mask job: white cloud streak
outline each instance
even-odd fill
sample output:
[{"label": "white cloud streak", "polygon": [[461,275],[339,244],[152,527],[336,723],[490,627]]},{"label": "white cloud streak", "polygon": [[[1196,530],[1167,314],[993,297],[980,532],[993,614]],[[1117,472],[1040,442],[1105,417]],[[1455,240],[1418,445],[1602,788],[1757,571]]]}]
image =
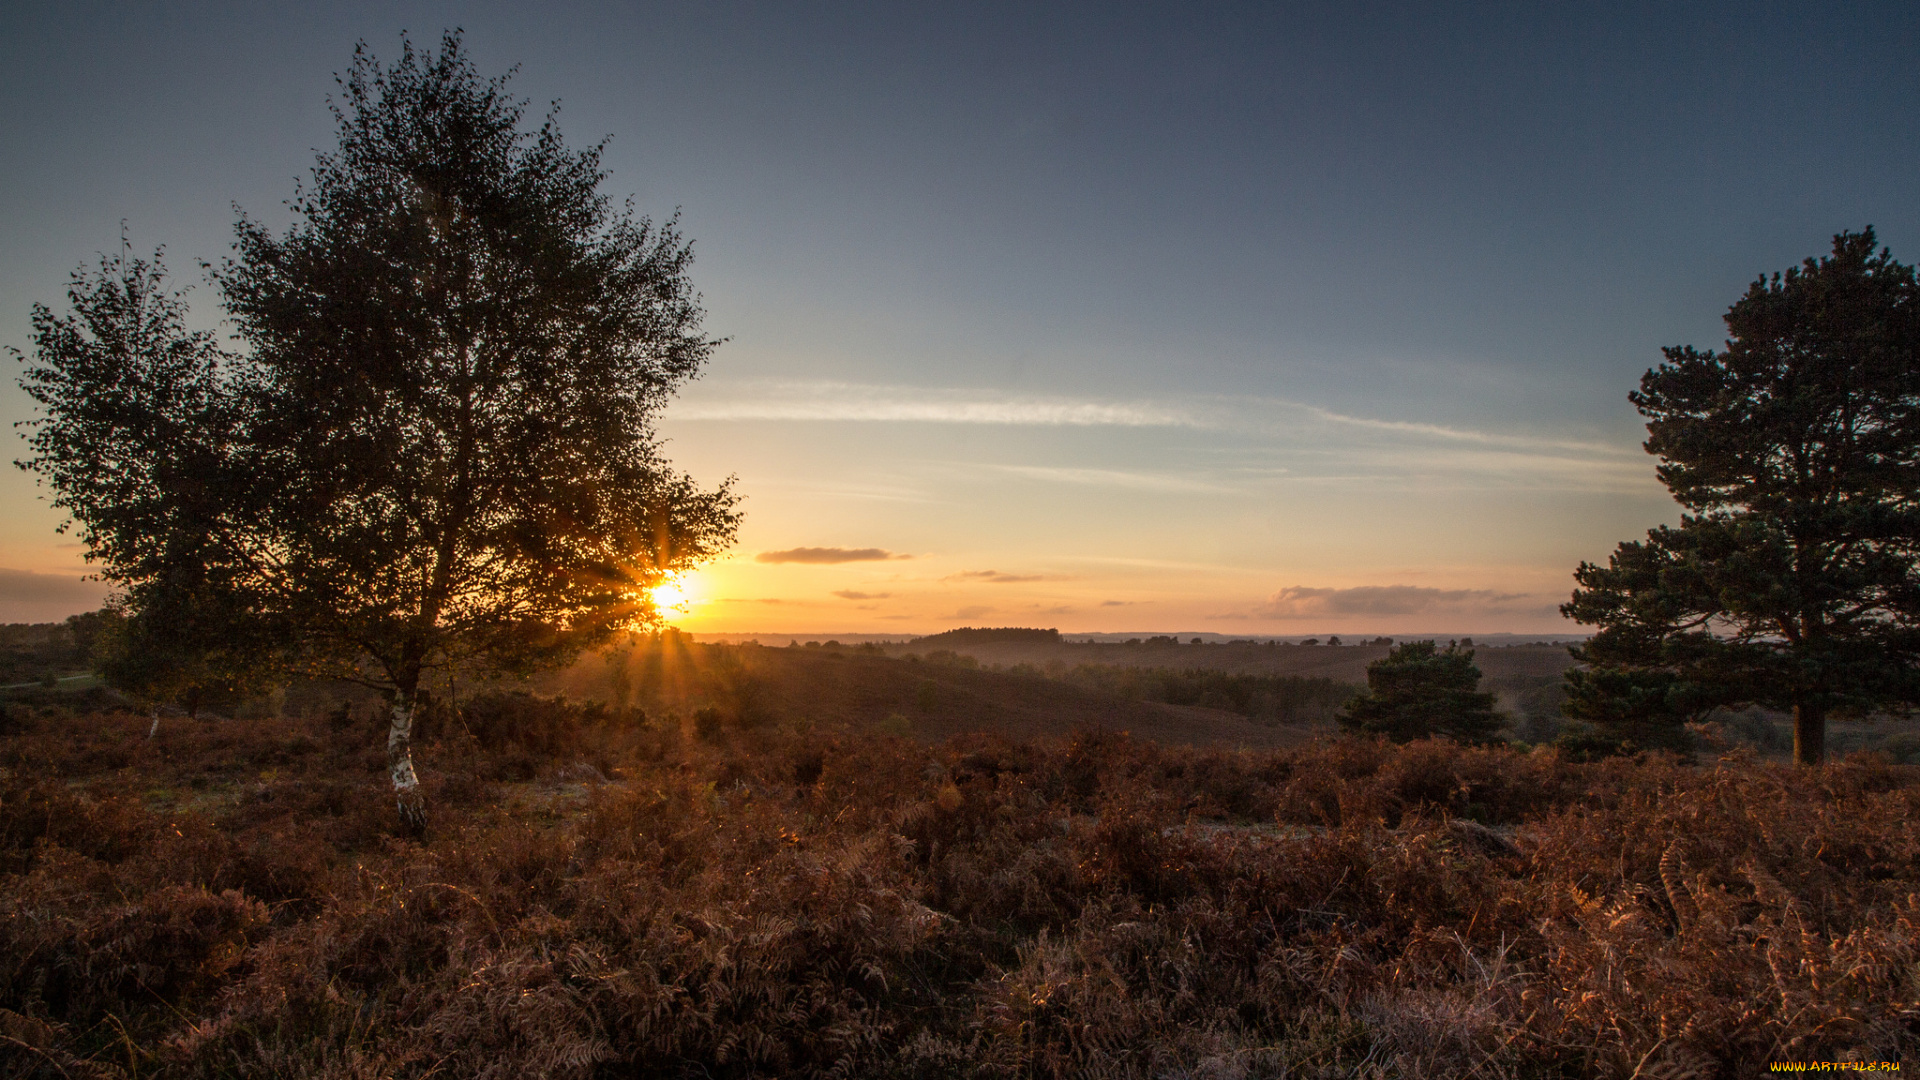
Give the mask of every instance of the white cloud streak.
[{"label": "white cloud streak", "polygon": [[1286,402],[1291,406],[1329,423],[1372,430],[1391,432],[1453,442],[1464,442],[1529,450],[1556,450],[1613,457],[1632,457],[1638,460],[1645,459],[1638,449],[1585,441],[1554,439],[1451,427],[1421,422],[1397,421],[1353,416],[1310,405]]},{"label": "white cloud streak", "polygon": [[713,395],[691,392],[669,408],[669,418],[676,420],[736,421],[751,420],[938,423],[951,424],[1156,427],[1201,426],[1189,412],[1153,403],[1103,401],[1005,395],[976,391],[929,389],[823,382],[793,382],[753,385]]},{"label": "white cloud streak", "polygon": [[1080,485],[1175,493],[1210,494],[1237,494],[1235,490],[1185,475],[1169,473],[1154,473],[1092,468],[1000,465],[993,467],[1003,472],[1035,480]]}]

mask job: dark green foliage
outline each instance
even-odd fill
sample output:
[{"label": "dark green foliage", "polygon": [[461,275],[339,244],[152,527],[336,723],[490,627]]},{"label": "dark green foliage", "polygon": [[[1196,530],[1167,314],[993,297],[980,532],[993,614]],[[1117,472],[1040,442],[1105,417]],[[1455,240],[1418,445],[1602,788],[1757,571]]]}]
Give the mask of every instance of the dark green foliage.
[{"label": "dark green foliage", "polygon": [[106,684],[150,705],[173,703],[192,716],[204,707],[226,710],[272,687],[275,660],[271,639],[258,634],[252,611],[231,609],[232,594],[214,590],[190,591],[176,588],[178,581],[142,583],[140,606],[130,611],[117,607],[106,610],[94,642],[92,661]]},{"label": "dark green foliage", "polygon": [[1666,348],[1666,362],[1646,374],[1631,399],[1648,421],[1647,450],[1661,458],[1658,473],[1687,511],[1679,526],[1651,529],[1646,540],[1622,543],[1605,567],[1582,562],[1566,616],[1600,629],[1576,654],[1591,670],[1569,676],[1569,713],[1639,745],[1673,744],[1680,726],[1717,706],[1759,704],[1796,713],[1796,759],[1808,765],[1823,759],[1827,715],[1906,707],[1920,701],[1920,500],[1920,288],[1912,269],[1877,251],[1871,229],[1837,236],[1830,256],[1755,282],[1724,318],[1730,334],[1725,352]]},{"label": "dark green foliage", "polygon": [[1342,707],[1358,690],[1351,684],[1320,677],[1241,674],[1212,669],[1178,669],[1081,664],[1061,675],[1067,681],[1136,699],[1179,705],[1194,705],[1231,711],[1263,723],[1295,723],[1323,719]]},{"label": "dark green foliage", "polygon": [[1687,751],[1695,744],[1689,729],[1674,718],[1705,715],[1701,703],[1689,699],[1694,687],[1669,670],[1603,667],[1569,669],[1565,676],[1566,699],[1562,710],[1576,725],[1555,741],[1565,749],[1583,756],[1654,749]]},{"label": "dark green foliage", "polygon": [[486,752],[504,752],[516,749],[546,757],[558,757],[582,745],[588,732],[612,722],[607,707],[597,702],[574,703],[562,698],[544,698],[526,692],[487,691],[459,703],[460,730],[452,734],[470,737]]},{"label": "dark green foliage", "polygon": [[178,701],[192,712],[205,696],[240,689],[268,661],[273,640],[257,581],[220,541],[234,515],[230,499],[243,492],[239,405],[222,375],[235,359],[218,349],[209,333],[186,331],[184,293],[168,289],[158,253],[150,263],[121,250],[89,274],[75,273],[69,288],[70,315],[56,316],[41,304],[34,307],[35,355],[21,383],[44,411],[28,441],[34,455],[20,464],[44,475],[54,490],[53,502],[79,523],[89,559],[123,591],[108,615],[96,614],[81,631],[89,640],[85,666],[97,663],[110,684],[150,701]]},{"label": "dark green foliage", "polygon": [[1432,640],[1395,645],[1387,656],[1368,664],[1368,693],[1353,700],[1338,720],[1343,728],[1357,733],[1383,735],[1397,742],[1440,736],[1468,743],[1482,743],[1495,740],[1505,721],[1494,710],[1494,695],[1476,691],[1482,674],[1473,662],[1474,652],[1451,645],[1441,651]]},{"label": "dark green foliage", "polygon": [[70,618],[64,623],[24,624],[0,624],[0,685],[28,682],[49,675],[59,677],[82,673],[92,669],[92,649],[100,621],[99,612]]},{"label": "dark green foliage", "polygon": [[123,250],[103,258],[95,272],[76,271],[67,290],[71,314],[57,315],[44,305],[33,305],[34,352],[19,382],[43,413],[28,424],[31,456],[18,464],[39,474],[53,488],[52,502],[79,523],[81,539],[103,578],[124,588],[173,576],[182,565],[220,551],[229,501],[244,486],[237,483],[240,408],[225,377],[233,358],[219,349],[210,331],[187,332],[184,291],[169,289],[159,253],[150,263]]}]

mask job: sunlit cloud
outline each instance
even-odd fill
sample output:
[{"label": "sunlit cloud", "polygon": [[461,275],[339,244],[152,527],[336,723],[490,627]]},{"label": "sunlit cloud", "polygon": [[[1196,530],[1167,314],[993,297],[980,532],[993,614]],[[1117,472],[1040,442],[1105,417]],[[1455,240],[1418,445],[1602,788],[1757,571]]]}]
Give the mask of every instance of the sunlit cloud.
[{"label": "sunlit cloud", "polygon": [[983,570],[979,571],[965,571],[946,576],[943,581],[969,581],[979,583],[1008,584],[1057,580],[1044,575],[1024,575],[1005,573],[995,570]]},{"label": "sunlit cloud", "polygon": [[670,408],[674,420],[740,421],[751,420],[894,422],[1008,425],[1163,427],[1168,426],[1199,426],[1200,422],[1192,413],[1155,403],[1005,395],[979,391],[822,382],[782,382],[729,387],[706,386],[686,394]]},{"label": "sunlit cloud", "polygon": [[962,607],[945,618],[957,620],[970,620],[990,613],[996,609],[989,606],[976,606]]},{"label": "sunlit cloud", "polygon": [[852,590],[838,590],[831,594],[842,599],[857,601],[887,599],[894,594],[884,592],[878,593],[870,593]]},{"label": "sunlit cloud", "polygon": [[1252,613],[1257,617],[1276,619],[1297,619],[1351,616],[1396,616],[1429,614],[1502,613],[1530,609],[1539,605],[1539,598],[1527,594],[1468,589],[1451,590],[1411,585],[1393,585],[1341,588],[1287,587],[1273,594]]},{"label": "sunlit cloud", "polygon": [[870,561],[881,561],[912,558],[908,554],[898,554],[878,548],[797,547],[778,551],[761,552],[754,557],[756,562],[772,564],[790,563],[823,565]]}]

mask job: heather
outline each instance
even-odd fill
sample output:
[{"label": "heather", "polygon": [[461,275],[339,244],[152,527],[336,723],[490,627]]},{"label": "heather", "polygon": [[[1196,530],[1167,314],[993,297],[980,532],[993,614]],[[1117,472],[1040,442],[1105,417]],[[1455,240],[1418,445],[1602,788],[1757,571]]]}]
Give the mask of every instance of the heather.
[{"label": "heather", "polygon": [[1773,1059],[1897,1059],[1919,1044],[1920,770],[1867,756],[1796,770],[1741,754],[1691,764],[1661,754],[1575,764],[1551,752],[1344,739],[1263,752],[1163,745],[1097,729],[1030,741],[974,734],[931,745],[852,726],[716,723],[495,692],[425,724],[421,760],[434,823],[417,839],[395,820],[371,710],[342,706],[305,718],[168,720],[150,741],[145,716],[43,703],[7,705],[0,755],[0,1054],[9,1075],[60,1077],[1450,1076],[1748,1076]]}]

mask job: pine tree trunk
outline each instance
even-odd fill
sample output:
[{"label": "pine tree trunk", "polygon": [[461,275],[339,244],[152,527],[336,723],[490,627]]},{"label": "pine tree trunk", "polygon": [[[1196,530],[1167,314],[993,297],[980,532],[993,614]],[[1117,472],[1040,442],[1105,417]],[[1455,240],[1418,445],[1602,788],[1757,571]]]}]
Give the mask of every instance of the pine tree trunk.
[{"label": "pine tree trunk", "polygon": [[1801,702],[1795,706],[1794,754],[1796,763],[1803,766],[1817,766],[1825,760],[1825,708]]},{"label": "pine tree trunk", "polygon": [[411,756],[411,732],[415,700],[414,695],[402,693],[395,697],[391,710],[391,720],[387,748],[392,786],[403,827],[415,836],[424,834],[427,825],[424,800]]}]

